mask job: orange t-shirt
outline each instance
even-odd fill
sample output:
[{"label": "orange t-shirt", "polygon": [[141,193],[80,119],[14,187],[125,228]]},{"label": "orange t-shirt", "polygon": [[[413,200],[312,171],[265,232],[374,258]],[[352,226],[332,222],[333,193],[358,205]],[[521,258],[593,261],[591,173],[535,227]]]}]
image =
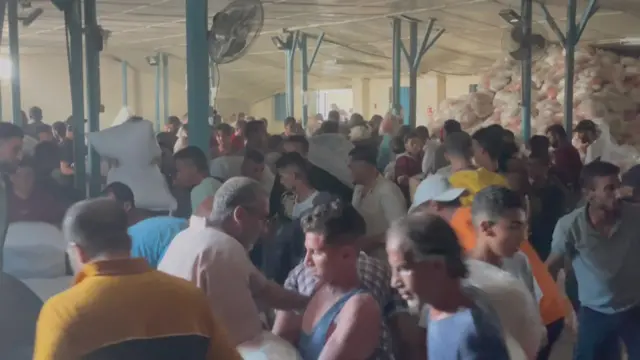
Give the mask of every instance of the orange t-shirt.
[{"label": "orange t-shirt", "polygon": [[[521,245],[520,249],[527,257],[531,267],[533,275],[542,293],[542,297],[539,304],[541,316],[545,325],[547,325],[563,318],[568,314],[569,309],[566,302],[546,266],[535,251],[529,242],[526,239]],[[450,224],[456,233],[462,247],[467,251],[473,249],[476,243],[475,231],[471,219],[471,207],[460,207],[454,214],[450,222]]]}]

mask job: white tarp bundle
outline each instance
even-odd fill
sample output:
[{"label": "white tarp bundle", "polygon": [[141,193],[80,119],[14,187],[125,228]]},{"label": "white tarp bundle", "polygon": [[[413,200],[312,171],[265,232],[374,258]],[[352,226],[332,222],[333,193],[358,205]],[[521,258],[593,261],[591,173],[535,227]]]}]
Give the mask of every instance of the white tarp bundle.
[{"label": "white tarp bundle", "polygon": [[65,276],[65,256],[66,244],[60,230],[51,224],[36,222],[18,222],[9,225],[6,236],[3,253],[4,267],[3,271],[20,279],[44,278],[48,279],[61,277]]},{"label": "white tarp bundle", "polygon": [[276,335],[268,331],[264,331],[255,339],[241,344],[236,348],[244,360],[302,360],[302,359],[297,350],[290,344]]},{"label": "white tarp bundle", "polygon": [[338,134],[322,134],[309,137],[309,151],[308,158],[310,162],[326,171],[348,186],[353,187],[353,183],[351,173],[348,165],[349,153],[354,147],[353,143],[347,139],[344,135]]},{"label": "white tarp bundle", "polygon": [[[601,125],[602,136],[608,143],[606,151],[623,167],[636,162],[640,155],[636,148],[640,148],[640,59],[619,56],[607,51],[582,48],[576,50],[574,92],[574,124],[584,119],[589,119]],[[491,124],[499,124],[519,135],[521,122],[521,88],[522,84],[520,62],[507,58],[496,62],[488,71],[481,76],[478,92],[443,101],[430,126],[438,129],[446,119],[456,119],[469,131]],[[550,47],[542,58],[534,62],[532,72],[532,134],[542,134],[549,125],[563,122],[564,90],[564,56],[563,49],[559,47]]]}]

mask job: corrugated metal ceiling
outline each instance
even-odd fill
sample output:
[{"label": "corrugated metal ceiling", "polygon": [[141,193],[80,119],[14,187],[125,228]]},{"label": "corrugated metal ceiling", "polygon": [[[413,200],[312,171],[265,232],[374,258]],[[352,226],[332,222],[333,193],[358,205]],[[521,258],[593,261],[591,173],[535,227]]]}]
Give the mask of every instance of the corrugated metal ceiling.
[{"label": "corrugated metal ceiling", "polygon": [[[322,46],[310,77],[310,86],[350,84],[353,77],[388,77],[391,73],[391,29],[388,16],[405,14],[424,21],[436,17],[436,28],[445,28],[446,32],[422,61],[421,72],[434,71],[446,74],[475,74],[502,55],[501,40],[505,29],[509,26],[497,15],[500,10],[509,7],[519,10],[520,0],[263,0],[266,18],[263,33],[246,56],[235,62],[221,66],[221,96],[240,98],[250,102],[269,96],[284,87],[284,55],[274,47],[269,36],[281,33],[283,28],[303,30],[312,34],[326,33],[326,39],[338,44],[326,43]],[[105,53],[129,61],[134,67],[150,70],[143,57],[158,51],[170,53],[174,58],[171,62],[171,76],[178,81],[184,81],[185,33],[185,0],[98,0],[99,23],[111,33]],[[601,9],[592,19],[582,39],[584,43],[628,37],[640,37],[640,0],[601,0]],[[32,5],[45,8],[45,13],[29,27],[21,29],[20,43],[23,53],[64,52],[64,27],[61,13],[48,0],[32,1]],[[566,27],[566,0],[546,0],[550,11],[555,16],[560,27]],[[534,19],[551,40],[555,40],[553,33],[546,25],[539,7],[534,6]],[[209,0],[210,15],[223,8],[229,1]],[[586,6],[586,1],[579,0],[579,15]],[[405,25],[402,38],[407,38],[408,29]],[[3,44],[7,44],[5,28]]]}]

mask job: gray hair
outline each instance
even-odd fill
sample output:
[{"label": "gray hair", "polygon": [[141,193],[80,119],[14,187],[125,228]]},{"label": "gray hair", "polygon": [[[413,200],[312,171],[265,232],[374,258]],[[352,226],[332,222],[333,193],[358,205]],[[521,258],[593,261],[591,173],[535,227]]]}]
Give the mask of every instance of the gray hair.
[{"label": "gray hair", "polygon": [[434,214],[416,213],[412,213],[394,222],[391,226],[387,233],[387,242],[397,249],[410,256],[413,262],[421,262],[436,257],[444,258],[451,276],[463,278],[467,276],[467,270],[463,256],[463,250],[453,229],[444,219],[439,216]]},{"label": "gray hair", "polygon": [[116,201],[106,198],[100,198],[81,201],[75,204],[69,208],[65,215],[62,228],[66,240],[79,246],[92,258],[110,252],[129,251],[131,246],[131,241],[127,233],[128,225],[128,218],[126,212]]},{"label": "gray hair", "polygon": [[208,220],[214,223],[220,223],[230,216],[237,207],[249,206],[254,204],[262,197],[269,196],[260,183],[250,178],[249,177],[233,177],[227,180],[216,192],[214,199],[211,213]]}]

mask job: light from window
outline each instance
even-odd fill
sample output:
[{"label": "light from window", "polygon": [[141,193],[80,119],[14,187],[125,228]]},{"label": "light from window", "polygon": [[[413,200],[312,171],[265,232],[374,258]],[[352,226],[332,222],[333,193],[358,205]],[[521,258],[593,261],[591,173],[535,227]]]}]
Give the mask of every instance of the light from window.
[{"label": "light from window", "polygon": [[11,79],[12,77],[12,64],[10,59],[6,58],[0,58],[0,79],[4,80]]}]

